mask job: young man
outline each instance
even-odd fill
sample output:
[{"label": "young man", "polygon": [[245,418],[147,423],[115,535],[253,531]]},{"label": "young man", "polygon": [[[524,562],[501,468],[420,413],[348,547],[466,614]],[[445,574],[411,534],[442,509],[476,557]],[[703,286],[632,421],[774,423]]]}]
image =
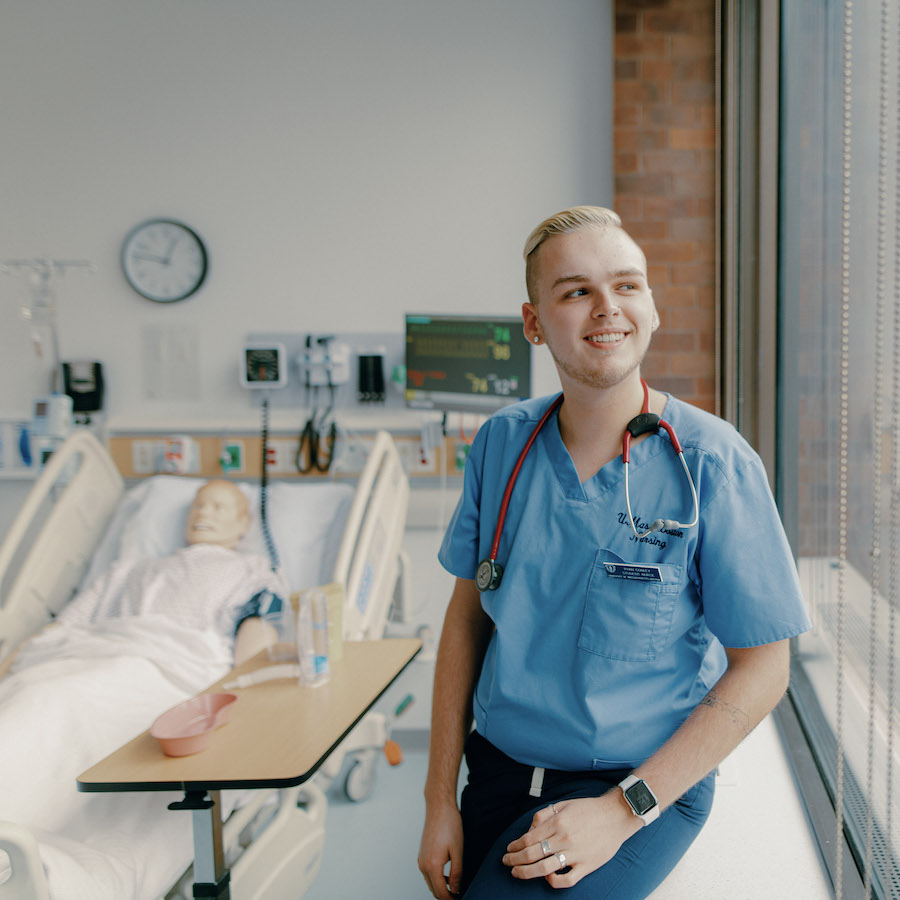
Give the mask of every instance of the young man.
[{"label": "young man", "polygon": [[[779,701],[788,681],[788,639],[808,627],[792,557],[759,458],[733,428],[716,418],[655,390],[645,390],[639,369],[658,322],[643,253],[609,209],[580,206],[553,216],[535,229],[525,247],[528,300],[522,307],[526,339],[549,347],[562,383],[562,403],[552,409],[553,397],[527,401],[498,413],[480,431],[469,455],[462,497],[439,553],[442,564],[458,578],[445,619],[436,669],[425,825],[418,863],[433,895],[443,900],[464,890],[467,898],[526,896],[564,887],[568,897],[641,898],[653,891],[687,849],[708,816],[713,793],[713,769]],[[484,576],[507,483],[519,459],[523,462],[504,519],[496,561],[504,569],[498,585]],[[622,460],[625,428],[641,412],[663,417],[674,431],[633,428],[628,468]],[[470,775],[459,810],[456,802],[457,777],[464,750]]]}]

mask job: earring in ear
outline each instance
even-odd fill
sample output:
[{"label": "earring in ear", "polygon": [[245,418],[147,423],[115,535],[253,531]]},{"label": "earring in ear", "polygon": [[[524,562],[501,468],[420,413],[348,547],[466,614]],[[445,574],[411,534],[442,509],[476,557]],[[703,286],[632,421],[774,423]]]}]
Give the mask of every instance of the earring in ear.
[{"label": "earring in ear", "polygon": [[540,339],[539,336],[534,336],[533,341],[535,344],[539,344],[540,343]]}]

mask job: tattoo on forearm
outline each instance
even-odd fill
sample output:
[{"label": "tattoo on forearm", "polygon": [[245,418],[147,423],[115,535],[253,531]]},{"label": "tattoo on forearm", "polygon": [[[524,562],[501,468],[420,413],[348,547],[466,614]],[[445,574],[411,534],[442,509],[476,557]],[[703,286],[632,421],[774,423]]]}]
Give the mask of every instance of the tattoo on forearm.
[{"label": "tattoo on forearm", "polygon": [[744,738],[751,732],[749,716],[744,711],[720,697],[715,689],[712,689],[701,702],[701,705],[706,705],[712,707],[718,707],[730,715],[733,723],[739,730]]}]

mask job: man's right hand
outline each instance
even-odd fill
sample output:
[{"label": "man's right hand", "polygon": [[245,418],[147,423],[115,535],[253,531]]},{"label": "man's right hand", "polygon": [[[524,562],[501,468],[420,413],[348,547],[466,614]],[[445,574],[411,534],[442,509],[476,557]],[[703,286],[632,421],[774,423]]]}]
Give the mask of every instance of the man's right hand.
[{"label": "man's right hand", "polygon": [[[450,900],[459,894],[462,876],[463,836],[461,815],[454,802],[433,810],[429,808],[426,813],[426,818],[418,858],[418,865],[433,896],[439,900]],[[445,866],[449,859],[450,865],[449,877],[444,874]]]},{"label": "man's right hand", "polygon": [[[428,773],[424,792],[426,813],[418,860],[419,867],[433,896],[439,900],[449,900],[458,895],[462,887],[463,841],[462,819],[457,802],[458,783],[466,738],[471,729],[473,697],[476,682],[493,629],[493,623],[481,608],[481,596],[473,580],[457,578],[444,621],[435,668]],[[444,870],[449,861],[450,867],[448,875]]]}]

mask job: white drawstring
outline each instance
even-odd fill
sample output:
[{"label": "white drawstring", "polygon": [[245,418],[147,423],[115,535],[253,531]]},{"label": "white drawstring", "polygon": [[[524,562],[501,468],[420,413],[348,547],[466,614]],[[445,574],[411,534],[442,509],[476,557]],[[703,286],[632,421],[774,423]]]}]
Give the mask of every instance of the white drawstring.
[{"label": "white drawstring", "polygon": [[542,788],[545,768],[539,767],[535,767],[533,771],[529,795],[533,797],[540,797],[542,792]]}]

